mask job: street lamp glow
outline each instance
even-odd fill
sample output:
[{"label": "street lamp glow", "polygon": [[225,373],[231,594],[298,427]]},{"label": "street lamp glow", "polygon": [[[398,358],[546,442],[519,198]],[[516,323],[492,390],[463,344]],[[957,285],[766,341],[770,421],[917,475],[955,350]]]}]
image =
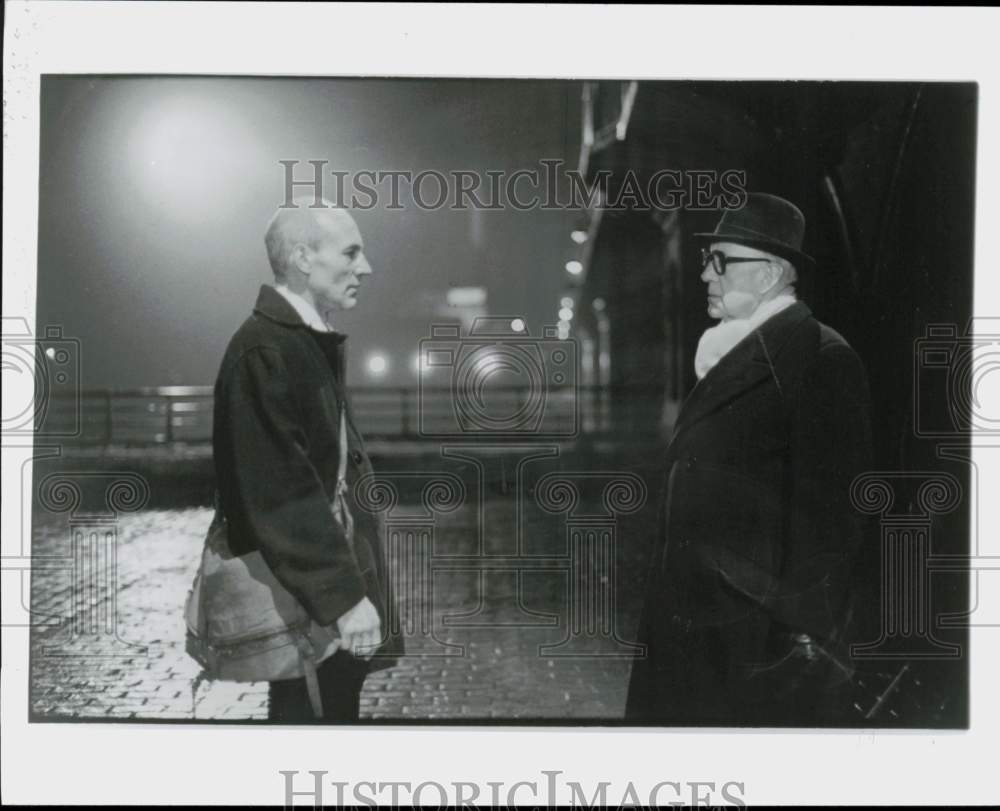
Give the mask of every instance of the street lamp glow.
[{"label": "street lamp glow", "polygon": [[385,373],[388,367],[388,363],[386,357],[380,354],[375,354],[370,357],[368,361],[368,369],[369,373],[375,376],[380,376]]},{"label": "street lamp glow", "polygon": [[581,262],[577,260],[571,260],[566,263],[565,267],[566,271],[573,275],[577,275],[581,274],[583,270],[583,266]]},{"label": "street lamp glow", "polygon": [[576,229],[571,232],[571,238],[574,243],[579,244],[583,244],[588,240],[588,235],[586,231],[580,229]]},{"label": "street lamp glow", "polygon": [[561,298],[560,302],[560,306],[564,308],[571,308],[574,306],[574,302],[572,298],[567,296]]},{"label": "street lamp glow", "polygon": [[559,317],[561,321],[568,322],[572,320],[573,316],[573,310],[567,307],[563,307],[563,308],[559,310]]},{"label": "street lamp glow", "polygon": [[526,326],[524,320],[520,318],[513,318],[510,323],[510,327],[513,332],[520,333],[525,331]]}]

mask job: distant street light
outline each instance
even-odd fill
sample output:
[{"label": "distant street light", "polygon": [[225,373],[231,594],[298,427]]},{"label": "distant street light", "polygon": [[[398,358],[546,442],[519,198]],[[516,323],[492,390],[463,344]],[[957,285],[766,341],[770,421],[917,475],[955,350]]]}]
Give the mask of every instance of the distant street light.
[{"label": "distant street light", "polygon": [[566,271],[573,275],[579,275],[583,270],[583,266],[581,262],[577,260],[571,260],[566,263],[565,267]]},{"label": "distant street light", "polygon": [[571,238],[574,243],[579,244],[584,244],[588,238],[588,233],[584,230],[579,229],[571,231]]},{"label": "distant street light", "polygon": [[385,356],[380,354],[373,354],[368,361],[368,370],[371,375],[376,376],[380,376],[384,374],[388,367],[388,362]]}]

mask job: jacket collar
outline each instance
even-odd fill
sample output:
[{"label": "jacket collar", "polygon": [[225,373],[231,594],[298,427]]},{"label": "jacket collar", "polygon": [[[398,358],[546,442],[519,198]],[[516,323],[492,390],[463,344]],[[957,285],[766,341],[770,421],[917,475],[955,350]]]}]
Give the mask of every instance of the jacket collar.
[{"label": "jacket collar", "polygon": [[327,341],[339,344],[344,342],[348,338],[345,334],[334,331],[323,333],[308,327],[296,310],[275,288],[269,285],[261,285],[254,308],[254,312],[279,324],[290,327],[305,329]]},{"label": "jacket collar", "polygon": [[682,406],[673,434],[673,439],[693,424],[718,410],[767,377],[773,377],[780,391],[781,383],[775,365],[775,359],[803,321],[813,316],[806,303],[800,301],[788,307],[761,324],[728,352],[695,386]]},{"label": "jacket collar", "polygon": [[262,285],[254,308],[254,313],[282,326],[303,331],[312,336],[332,369],[337,386],[342,389],[345,380],[346,368],[346,343],[347,335],[336,331],[320,332],[306,325],[294,307],[274,288],[268,285]]}]

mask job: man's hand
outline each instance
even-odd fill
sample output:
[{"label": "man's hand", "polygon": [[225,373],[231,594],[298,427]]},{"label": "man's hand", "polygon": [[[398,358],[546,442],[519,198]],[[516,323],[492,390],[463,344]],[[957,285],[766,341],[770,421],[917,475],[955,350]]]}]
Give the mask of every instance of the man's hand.
[{"label": "man's hand", "polygon": [[337,626],[341,636],[341,648],[360,658],[370,659],[381,641],[381,628],[379,616],[374,606],[366,596],[360,602],[341,616],[337,621]]}]

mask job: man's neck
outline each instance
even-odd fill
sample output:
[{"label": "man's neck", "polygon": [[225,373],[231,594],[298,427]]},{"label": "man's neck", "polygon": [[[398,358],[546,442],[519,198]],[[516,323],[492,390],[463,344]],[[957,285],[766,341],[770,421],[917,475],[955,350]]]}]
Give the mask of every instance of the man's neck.
[{"label": "man's neck", "polygon": [[297,289],[286,282],[278,282],[275,286],[299,298],[311,307],[328,328],[332,330],[332,311],[328,310],[321,310],[312,291],[305,286]]}]

